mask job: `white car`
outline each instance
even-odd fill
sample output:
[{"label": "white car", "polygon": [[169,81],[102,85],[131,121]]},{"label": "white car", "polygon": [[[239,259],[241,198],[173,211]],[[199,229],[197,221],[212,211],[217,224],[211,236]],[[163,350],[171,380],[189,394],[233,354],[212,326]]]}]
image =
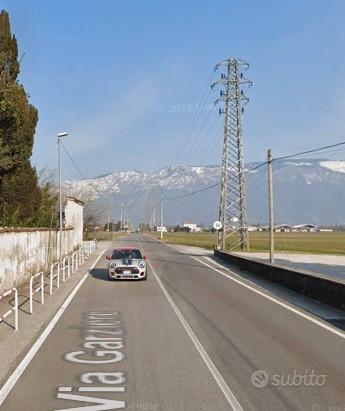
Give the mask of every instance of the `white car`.
[{"label": "white car", "polygon": [[120,248],[114,249],[111,256],[106,256],[107,259],[110,260],[108,268],[108,278],[111,280],[129,279],[138,280],[147,280],[147,257],[142,255],[141,251],[137,248],[124,247]]}]

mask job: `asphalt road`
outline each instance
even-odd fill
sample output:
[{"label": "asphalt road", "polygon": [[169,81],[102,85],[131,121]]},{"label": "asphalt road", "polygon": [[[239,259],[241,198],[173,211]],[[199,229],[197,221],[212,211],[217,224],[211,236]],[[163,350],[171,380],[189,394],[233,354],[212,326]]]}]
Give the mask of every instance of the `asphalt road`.
[{"label": "asphalt road", "polygon": [[148,237],[132,235],[113,244],[140,246],[149,257],[150,265],[148,281],[108,281],[106,275],[107,259],[101,258],[84,282],[67,308],[2,405],[1,410],[110,410],[114,409],[187,411],[250,410],[293,410],[332,411],[345,410],[345,335],[323,322],[269,296],[255,285],[225,271],[205,257],[188,255]]}]

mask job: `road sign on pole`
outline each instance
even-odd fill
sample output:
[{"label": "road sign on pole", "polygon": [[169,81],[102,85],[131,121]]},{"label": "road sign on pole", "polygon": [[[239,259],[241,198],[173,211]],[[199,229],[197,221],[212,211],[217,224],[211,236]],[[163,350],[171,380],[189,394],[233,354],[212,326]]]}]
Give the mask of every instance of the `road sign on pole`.
[{"label": "road sign on pole", "polygon": [[222,224],[220,220],[219,222],[218,220],[214,222],[213,227],[214,229],[218,231],[219,230],[222,228]]}]

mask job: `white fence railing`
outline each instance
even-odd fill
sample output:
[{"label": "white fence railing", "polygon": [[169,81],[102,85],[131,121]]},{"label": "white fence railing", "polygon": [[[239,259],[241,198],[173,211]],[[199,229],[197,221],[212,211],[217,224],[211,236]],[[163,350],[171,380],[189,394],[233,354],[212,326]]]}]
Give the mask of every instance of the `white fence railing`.
[{"label": "white fence railing", "polygon": [[56,283],[56,288],[59,288],[60,284],[60,276],[63,282],[68,278],[86,261],[93,252],[97,249],[98,245],[96,240],[92,241],[84,242],[79,248],[79,249],[68,256],[64,256],[61,266],[58,262],[53,264],[52,264],[50,272],[50,296],[53,292],[54,280]]},{"label": "white fence railing", "polygon": [[51,264],[50,275],[50,289],[49,294],[52,295],[53,293],[53,289],[54,281],[56,281],[56,288],[58,289],[60,285],[60,265],[58,262]]},{"label": "white fence railing", "polygon": [[[62,281],[64,281],[77,271],[80,265],[82,265],[98,247],[97,241],[92,241],[84,242],[78,249],[70,255],[64,257],[61,266],[59,262],[54,263],[51,265],[49,277],[49,294],[52,295],[54,287],[58,289],[60,286],[60,277],[62,274]],[[36,274],[30,277],[29,286],[29,303],[30,305],[29,310],[31,315],[33,312],[33,298],[36,293],[40,293],[40,303],[44,305],[44,295],[45,279],[43,271]],[[12,288],[0,294],[0,301],[14,292],[14,306],[0,317],[0,323],[4,321],[11,313],[14,313],[14,326],[15,330],[18,330],[18,325],[19,321],[18,316],[18,292],[17,288]]]},{"label": "white fence railing", "polygon": [[[44,272],[40,272],[36,274],[32,276],[31,275],[29,286],[30,305],[29,310],[31,315],[33,311],[33,295],[39,292],[40,292],[41,305],[42,304],[44,304]],[[36,288],[36,284],[40,284],[40,286]]]},{"label": "white fence railing", "polygon": [[62,281],[64,282],[66,281],[66,277],[69,278],[71,274],[71,256],[66,256],[63,258],[62,265]]},{"label": "white fence railing", "polygon": [[14,293],[14,306],[4,314],[0,317],[0,322],[4,321],[11,313],[14,313],[15,319],[15,324],[14,328],[17,332],[18,328],[18,292],[17,288],[12,288],[0,294],[0,300],[1,300],[6,297],[13,293]]},{"label": "white fence railing", "polygon": [[77,272],[78,266],[78,254],[76,251],[72,253],[72,272],[73,274],[76,270]]}]

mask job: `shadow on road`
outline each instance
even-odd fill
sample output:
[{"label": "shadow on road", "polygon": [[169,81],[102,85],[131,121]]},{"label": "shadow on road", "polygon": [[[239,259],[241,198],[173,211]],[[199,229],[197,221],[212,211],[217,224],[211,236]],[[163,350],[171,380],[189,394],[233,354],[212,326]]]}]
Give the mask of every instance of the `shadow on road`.
[{"label": "shadow on road", "polygon": [[156,240],[152,239],[142,238],[138,239],[129,239],[125,238],[120,240],[119,241],[131,243],[135,243],[138,244],[138,242],[143,243],[148,243],[156,245],[161,245],[161,243]]},{"label": "shadow on road", "polygon": [[210,257],[213,255],[211,254],[206,254],[208,253],[203,254],[199,253],[199,254],[186,253],[175,251],[165,251],[169,254],[172,254],[177,255],[189,257],[191,256],[200,257]]},{"label": "shadow on road", "polygon": [[[27,309],[25,309],[22,307],[29,303],[29,299],[30,300],[28,296],[23,294],[18,294],[18,310],[21,311],[26,314],[30,314],[29,310]],[[8,302],[13,308],[15,305],[15,299],[13,298],[9,300]],[[36,302],[40,302],[35,299],[33,297],[33,301]]]},{"label": "shadow on road", "polygon": [[93,278],[105,281],[110,281],[108,280],[108,276],[107,269],[105,268],[95,268],[91,270],[90,273],[91,274]]},{"label": "shadow on road", "polygon": [[177,265],[188,266],[197,267],[205,269],[208,269],[205,266],[197,263],[192,263],[180,262],[172,260],[159,258],[152,258],[151,256],[150,261],[153,261],[163,263],[167,263]]}]

